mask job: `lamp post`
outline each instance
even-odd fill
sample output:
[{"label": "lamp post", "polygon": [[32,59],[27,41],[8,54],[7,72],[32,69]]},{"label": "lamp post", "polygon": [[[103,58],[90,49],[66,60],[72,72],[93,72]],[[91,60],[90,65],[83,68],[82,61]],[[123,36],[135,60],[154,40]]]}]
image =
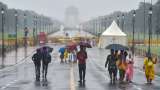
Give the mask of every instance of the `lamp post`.
[{"label": "lamp post", "polygon": [[124,21],[125,17],[123,13],[122,15],[122,31],[124,31]]},{"label": "lamp post", "polygon": [[15,39],[16,37],[15,44],[15,49],[17,53],[18,44],[17,41],[18,43],[17,38],[17,26],[18,14],[16,10],[14,15],[15,17]]},{"label": "lamp post", "polygon": [[15,56],[15,64],[17,64],[17,58],[18,46],[17,33],[17,27],[18,15],[17,11],[16,10],[14,14],[15,18],[15,53],[16,51]]},{"label": "lamp post", "polygon": [[119,27],[119,14],[117,17],[117,23]]},{"label": "lamp post", "polygon": [[26,21],[26,14],[24,14],[24,47],[27,47],[27,35],[28,31],[27,33]]},{"label": "lamp post", "polygon": [[37,24],[37,16],[35,16],[35,26],[36,38],[36,46],[38,43],[38,37]]},{"label": "lamp post", "polygon": [[36,16],[34,16],[33,19],[34,28],[33,29],[33,43],[35,46],[36,42],[36,35],[35,37],[36,31]]},{"label": "lamp post", "polygon": [[134,50],[135,46],[134,47],[135,42],[134,44],[135,40],[134,36],[135,32],[135,21],[136,11],[134,9],[133,14],[132,22],[133,26],[133,32],[132,45],[132,54],[134,59],[134,52],[135,54]]},{"label": "lamp post", "polygon": [[145,12],[146,7],[145,0],[144,1],[144,46],[145,44],[145,37],[146,31],[145,33],[146,25],[145,26],[146,23],[146,19],[145,15],[146,11]]},{"label": "lamp post", "polygon": [[1,10],[1,12],[2,18],[1,16],[2,20],[2,29],[1,27],[2,33],[2,67],[4,67],[4,61],[5,53],[4,40],[4,14],[5,12],[3,7]]},{"label": "lamp post", "polygon": [[27,57],[27,41],[28,29],[26,26],[26,14],[24,14],[24,56]]},{"label": "lamp post", "polygon": [[148,11],[149,16],[149,20],[148,25],[149,23],[149,29],[148,33],[149,37],[149,41],[148,45],[149,43],[148,48],[148,52],[150,55],[151,51],[151,46],[150,48],[151,44],[151,42],[152,36],[151,38],[152,32],[152,13],[153,15],[152,9],[152,5],[149,9],[149,13]]}]

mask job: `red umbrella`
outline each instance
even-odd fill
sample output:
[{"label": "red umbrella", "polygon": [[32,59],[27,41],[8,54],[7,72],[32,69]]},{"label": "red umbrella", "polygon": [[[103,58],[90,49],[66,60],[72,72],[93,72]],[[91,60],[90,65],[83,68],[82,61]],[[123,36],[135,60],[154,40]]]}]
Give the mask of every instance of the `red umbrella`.
[{"label": "red umbrella", "polygon": [[66,47],[69,48],[67,49],[72,51],[77,49],[77,44],[74,42],[69,42]]}]

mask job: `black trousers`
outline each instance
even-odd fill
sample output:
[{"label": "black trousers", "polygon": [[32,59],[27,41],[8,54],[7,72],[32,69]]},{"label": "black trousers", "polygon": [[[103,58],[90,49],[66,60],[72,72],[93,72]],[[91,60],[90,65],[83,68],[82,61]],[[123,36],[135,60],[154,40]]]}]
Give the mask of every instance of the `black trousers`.
[{"label": "black trousers", "polygon": [[35,62],[34,65],[35,63],[35,70],[36,80],[39,80],[40,78],[40,71],[41,63],[39,62],[40,63]]},{"label": "black trousers", "polygon": [[46,80],[48,69],[48,64],[50,63],[43,62],[43,66],[42,70],[43,78],[45,78]]},{"label": "black trousers", "polygon": [[79,76],[80,80],[85,80],[86,68],[86,64],[79,64]]},{"label": "black trousers", "polygon": [[108,68],[109,73],[110,77],[110,79],[115,81],[117,76],[117,68]]}]

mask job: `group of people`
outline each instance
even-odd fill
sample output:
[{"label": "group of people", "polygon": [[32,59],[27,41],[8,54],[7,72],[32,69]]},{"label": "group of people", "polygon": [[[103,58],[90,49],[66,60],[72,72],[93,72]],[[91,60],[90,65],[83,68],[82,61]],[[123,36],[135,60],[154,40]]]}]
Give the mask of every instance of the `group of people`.
[{"label": "group of people", "polygon": [[115,83],[116,80],[118,80],[117,75],[119,71],[119,81],[122,82],[123,82],[126,77],[126,81],[128,82],[132,82],[133,76],[133,66],[134,62],[132,58],[131,59],[131,54],[129,54],[129,58],[127,58],[128,54],[127,51],[121,50],[119,55],[119,51],[117,50],[115,50],[111,49],[111,54],[108,55],[107,58],[105,65],[105,67],[108,67],[108,71],[110,76],[111,83]]},{"label": "group of people", "polygon": [[66,63],[68,58],[69,62],[71,62],[71,61],[75,63],[77,63],[78,60],[79,74],[79,78],[80,80],[79,81],[80,83],[85,82],[86,67],[86,63],[87,57],[86,47],[82,45],[81,44],[79,48],[80,48],[79,52],[78,50],[70,51],[66,48],[64,52],[60,52],[61,54],[60,53],[61,62],[63,62],[63,59]]},{"label": "group of people", "polygon": [[71,51],[66,48],[65,48],[64,52],[60,52],[60,55],[61,63],[65,62],[66,63],[68,62],[66,61],[73,62],[77,62],[76,56],[77,50],[75,50]]},{"label": "group of people", "polygon": [[50,53],[51,53],[47,47],[44,47],[37,49],[36,52],[32,57],[32,61],[34,62],[35,68],[36,81],[40,81],[40,74],[41,64],[42,66],[42,78],[43,80],[47,80],[47,75],[48,65],[51,61],[51,57]]},{"label": "group of people", "polygon": [[[111,49],[110,53],[107,57],[105,65],[105,69],[106,68],[108,67],[108,71],[110,76],[110,81],[111,83],[115,83],[118,79],[121,84],[125,79],[128,83],[131,83],[133,78],[133,74],[134,70],[133,71],[134,65],[134,61],[131,54],[128,54],[127,51],[123,50],[117,50]],[[72,57],[73,62],[77,62],[78,60],[79,74],[79,81],[80,83],[85,82],[86,66],[86,61],[88,57],[87,55],[86,48],[86,47],[80,45],[80,50],[75,50],[71,52],[68,51],[68,49],[65,49],[63,53],[62,51],[60,55],[61,61],[62,63],[64,59],[65,62],[67,62],[67,57],[70,63]],[[47,73],[48,65],[51,61],[51,57],[50,53],[51,53],[46,47],[42,47],[44,48],[37,49],[36,53],[33,55],[32,59],[35,65],[35,67],[36,81],[40,81],[40,73],[41,63],[42,65],[42,76],[43,80],[47,80]],[[157,62],[157,58],[153,58],[152,59],[151,54],[147,54],[145,59],[144,60],[144,65],[143,67],[145,74],[147,82],[148,83],[152,83],[152,79],[153,80],[155,75],[154,66]],[[69,54],[71,55],[73,56],[69,56]],[[119,76],[118,78],[118,74],[119,72]]]},{"label": "group of people", "polygon": [[[120,49],[120,54],[118,50],[115,50],[111,49],[111,53],[107,56],[107,61],[106,59],[105,67],[108,67],[108,71],[110,76],[111,83],[115,83],[117,79],[118,71],[119,73],[119,79],[120,83],[124,81],[124,78],[127,82],[131,83],[133,78],[133,74],[134,70],[133,71],[134,65],[133,66],[134,62],[134,61],[131,54],[128,55],[127,51],[121,50]],[[144,65],[143,67],[145,74],[147,82],[147,83],[151,84],[154,79],[155,75],[154,64],[158,63],[157,62],[157,58],[153,58],[150,53],[147,53],[145,58],[144,61]]]}]

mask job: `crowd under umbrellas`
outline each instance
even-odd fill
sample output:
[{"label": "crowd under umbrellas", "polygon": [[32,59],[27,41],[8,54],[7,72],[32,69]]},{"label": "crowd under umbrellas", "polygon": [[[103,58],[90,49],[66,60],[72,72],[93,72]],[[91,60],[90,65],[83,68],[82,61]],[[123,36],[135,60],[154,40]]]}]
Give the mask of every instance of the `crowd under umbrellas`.
[{"label": "crowd under umbrellas", "polygon": [[[133,76],[134,70],[133,71],[134,65],[133,66],[134,62],[134,55],[131,55],[131,53],[128,54],[128,52],[130,52],[128,47],[126,46],[125,46],[118,44],[111,44],[107,46],[106,45],[105,49],[110,49],[111,51],[111,52],[107,57],[106,64],[105,62],[105,67],[108,67],[108,71],[110,76],[110,82],[113,84],[115,84],[118,79],[120,83],[123,83],[125,81],[129,83],[132,83]],[[155,76],[154,64],[158,63],[157,62],[157,58],[153,58],[151,54],[148,52],[147,54],[146,52],[146,57],[144,59],[144,63],[143,67],[145,74],[147,83],[150,84],[152,83],[152,79],[153,81]],[[118,73],[119,71],[119,79],[117,77]]]},{"label": "crowd under umbrellas", "polygon": [[92,45],[91,47],[90,43],[82,41],[78,43],[72,41],[70,42],[69,42],[64,46],[59,49],[60,56],[61,62],[61,63],[66,62],[67,64],[67,59],[68,57],[68,62],[75,62],[76,63],[77,62],[76,53],[78,52],[78,48],[76,47],[83,46],[85,48],[92,48]]}]

